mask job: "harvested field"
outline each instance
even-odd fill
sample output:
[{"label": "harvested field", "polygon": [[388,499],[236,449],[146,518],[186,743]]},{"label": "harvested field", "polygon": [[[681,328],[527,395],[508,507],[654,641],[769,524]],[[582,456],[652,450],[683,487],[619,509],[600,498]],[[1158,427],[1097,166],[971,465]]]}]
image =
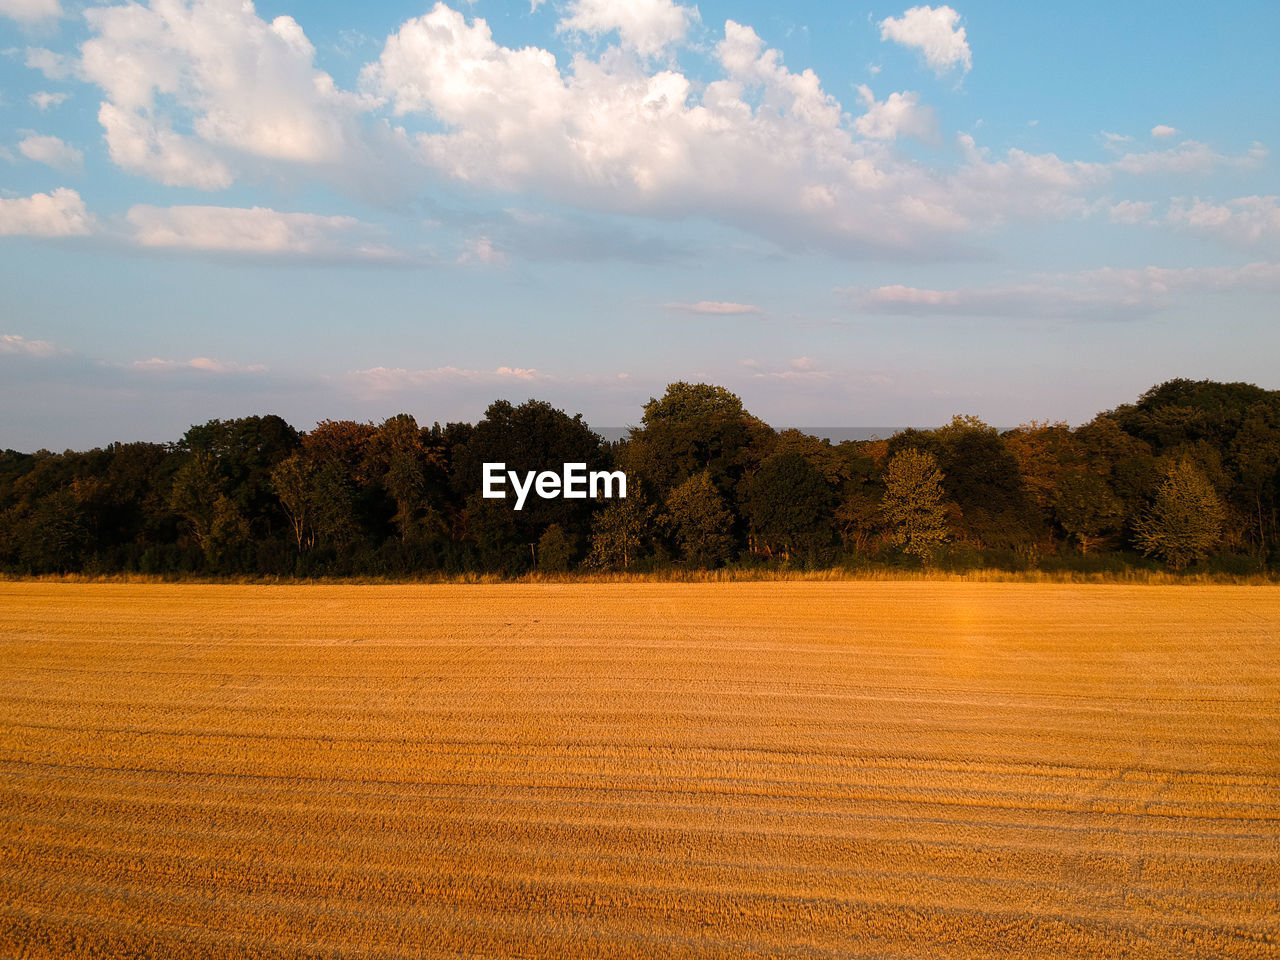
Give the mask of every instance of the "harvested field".
[{"label": "harvested field", "polygon": [[894,582],[374,586],[254,586],[0,583],[0,956],[30,958],[424,957],[1183,958],[1280,958],[1280,588]]}]

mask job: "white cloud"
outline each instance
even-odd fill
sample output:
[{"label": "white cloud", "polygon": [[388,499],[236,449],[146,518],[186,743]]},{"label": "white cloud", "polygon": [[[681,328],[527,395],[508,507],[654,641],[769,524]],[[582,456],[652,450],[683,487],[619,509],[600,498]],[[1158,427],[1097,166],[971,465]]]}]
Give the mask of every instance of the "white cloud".
[{"label": "white cloud", "polygon": [[182,186],[208,190],[217,190],[230,186],[234,178],[230,168],[203,144],[196,140],[176,133],[167,122],[120,109],[113,104],[103,102],[97,116],[104,130],[110,158],[117,165],[131,172],[142,175],[168,186]]},{"label": "white cloud", "polygon": [[[861,115],[849,117],[813,71],[792,72],[751,28],[728,20],[713,55],[718,74],[695,84],[675,63],[673,46],[697,10],[668,0],[631,4],[584,0],[562,8],[563,23],[587,31],[617,31],[626,49],[610,47],[596,57],[580,52],[563,64],[545,48],[501,46],[486,23],[439,3],[389,36],[378,59],[361,70],[360,94],[339,90],[329,75],[315,68],[313,46],[289,16],[265,22],[242,0],[154,0],[91,10],[80,61],[32,48],[27,62],[51,75],[87,77],[105,91],[98,116],[114,163],[165,184],[217,191],[243,177],[292,183],[310,176],[361,193],[404,190],[412,166],[416,195],[430,176],[490,191],[521,193],[587,210],[662,220],[701,218],[757,234],[784,248],[826,247],[844,255],[931,257],[962,252],[982,231],[1012,220],[1078,217],[1098,208],[1097,188],[1118,173],[1192,173],[1224,165],[1258,163],[1265,150],[1231,159],[1195,142],[1091,164],[1017,150],[994,156],[965,134],[958,139],[964,160],[956,169],[932,168],[898,150],[896,137],[936,137],[935,113],[912,91],[892,93],[881,103],[867,86],[860,89]],[[966,68],[971,59],[958,16],[950,7],[916,7],[881,24],[887,38],[921,47],[934,64]],[[463,255],[472,262],[529,250],[529,234],[513,222],[473,223],[464,232],[475,244]],[[564,243],[581,250],[599,229],[573,224]],[[653,260],[666,255],[660,245],[626,237],[622,244]],[[656,67],[639,54],[663,44],[672,58]],[[376,118],[384,107],[403,128]]]},{"label": "white cloud", "polygon": [[254,374],[267,372],[269,368],[261,364],[243,364],[218,360],[206,357],[197,357],[185,361],[156,358],[136,361],[130,365],[135,369],[149,371],[181,371],[192,370],[215,374]]},{"label": "white cloud", "polygon": [[13,334],[0,335],[0,355],[17,355],[37,357],[47,357],[62,352],[52,342],[41,340],[28,340],[19,335]]},{"label": "white cloud", "polygon": [[1106,131],[1102,131],[1101,134],[1105,145],[1108,149],[1117,150],[1121,149],[1123,144],[1131,142],[1134,140],[1133,136],[1120,134]]},{"label": "white cloud", "polygon": [[558,23],[557,30],[561,32],[575,31],[598,37],[616,31],[623,46],[634,50],[643,57],[656,56],[667,47],[684,41],[690,23],[699,20],[697,7],[685,7],[668,0],[570,0],[565,15]]},{"label": "white cloud", "polygon": [[1172,126],[1164,125],[1157,125],[1152,128],[1150,132],[1153,137],[1163,138],[1173,136],[1177,134],[1178,130]]},{"label": "white cloud", "polygon": [[380,366],[352,371],[349,376],[367,389],[376,392],[394,391],[403,389],[443,384],[471,383],[485,385],[507,383],[514,381],[529,382],[554,379],[533,368],[503,366],[486,370],[461,368],[453,366],[444,366],[428,369],[413,369]]},{"label": "white cloud", "polygon": [[69,95],[64,92],[56,92],[40,91],[30,95],[29,101],[40,110],[44,111],[60,105],[68,99]]},{"label": "white cloud", "polygon": [[1128,201],[1122,201],[1108,207],[1109,220],[1114,223],[1132,225],[1146,222],[1150,220],[1153,206],[1152,202]]},{"label": "white cloud", "polygon": [[855,120],[855,127],[861,135],[870,139],[894,139],[900,135],[912,137],[927,141],[936,141],[939,135],[936,116],[932,108],[920,106],[918,92],[892,92],[885,102],[877,102],[871,89],[866,84],[857,86],[858,93],[867,112]]},{"label": "white cloud", "polygon": [[1280,207],[1275,196],[1249,196],[1230,200],[1226,204],[1216,205],[1196,198],[1192,201],[1174,200],[1166,215],[1167,222],[1193,231],[1217,236],[1230,242],[1242,245],[1252,245],[1267,240],[1280,238]]},{"label": "white cloud", "polygon": [[[364,151],[356,116],[369,105],[361,97],[338,90],[330,75],[314,68],[314,48],[291,16],[281,16],[268,23],[258,17],[251,4],[233,0],[194,0],[190,4],[153,0],[149,7],[134,4],[89,9],[85,15],[94,36],[83,44],[79,73],[107,94],[99,115],[114,163],[169,185],[216,189],[227,186],[235,177],[234,167],[251,158],[295,164],[332,165],[350,164]],[[192,134],[178,133],[167,115],[170,103],[188,114]]]},{"label": "white cloud", "polygon": [[729,21],[716,53],[725,77],[707,85],[697,100],[687,77],[668,68],[649,75],[625,60],[577,56],[563,76],[552,53],[534,48],[512,49],[496,44],[484,19],[471,21],[441,4],[390,36],[380,59],[363,72],[365,88],[391,101],[397,114],[430,116],[446,129],[417,136],[421,159],[447,176],[503,191],[531,190],[578,206],[663,217],[703,215],[787,242],[827,243],[846,248],[864,246],[882,250],[911,242],[922,233],[959,229],[966,221],[954,212],[946,185],[914,165],[895,160],[880,147],[858,141],[844,125],[840,105],[824,92],[814,72],[792,73],[750,28]]},{"label": "white cloud", "polygon": [[27,158],[65,172],[75,172],[83,169],[83,153],[55,136],[44,136],[31,134],[18,143],[18,150]]},{"label": "white cloud", "polygon": [[1108,165],[1081,161],[1065,161],[1052,154],[1032,154],[1014,148],[1001,160],[990,160],[987,151],[979,148],[970,134],[959,134],[957,141],[968,162],[950,177],[953,204],[975,221],[1001,222],[1010,218],[1039,218],[1083,215],[1088,210],[1084,197],[1088,190],[1108,180],[1111,173]]},{"label": "white cloud", "polygon": [[704,301],[691,303],[673,302],[662,304],[665,308],[676,311],[699,314],[720,315],[758,314],[761,309],[756,305],[732,302],[716,301]]},{"label": "white cloud", "polygon": [[37,70],[44,74],[48,79],[57,80],[66,80],[78,77],[78,61],[73,57],[51,51],[46,48],[26,48],[25,55],[25,64],[28,68]]},{"label": "white cloud", "polygon": [[830,380],[832,376],[831,371],[822,369],[815,359],[805,356],[790,359],[784,369],[767,369],[754,360],[744,361],[744,365],[753,370],[752,377],[760,379],[792,381],[821,381]]},{"label": "white cloud", "polygon": [[1172,305],[1183,295],[1241,290],[1280,291],[1280,262],[1258,262],[1239,267],[1171,268],[1150,267],[1138,269],[1106,268],[1072,274],[1040,276],[1021,284],[981,286],[944,290],[895,285],[841,290],[859,310],[871,313],[920,315],[943,314],[970,316],[1060,317],[1110,316],[1148,312]]},{"label": "white cloud", "polygon": [[496,249],[488,236],[480,236],[471,240],[467,247],[458,258],[458,263],[478,263],[492,265],[504,265],[507,260],[506,255],[500,250]]},{"label": "white cloud", "polygon": [[5,16],[23,23],[34,23],[44,20],[60,17],[63,13],[59,0],[0,0],[0,16]]},{"label": "white cloud", "polygon": [[94,220],[77,191],[67,188],[58,188],[49,193],[37,193],[25,198],[0,198],[0,235],[63,236],[86,235],[93,231]]},{"label": "white cloud", "polygon": [[137,204],[127,212],[127,219],[133,230],[133,240],[141,246],[149,247],[340,259],[395,260],[400,258],[394,251],[359,238],[370,229],[355,218],[304,213],[283,213],[267,208],[240,208],[205,206],[183,206],[164,208]]},{"label": "white cloud", "polygon": [[364,90],[389,102],[397,116],[424,118],[432,127],[413,138],[422,161],[442,175],[487,189],[533,193],[578,207],[661,218],[702,216],[765,236],[782,246],[826,246],[844,253],[931,255],[954,252],[974,232],[1009,219],[1083,215],[1087,192],[1112,175],[1109,167],[1016,150],[993,160],[968,137],[960,140],[968,162],[952,174],[935,171],[896,152],[889,135],[931,136],[935,120],[914,94],[902,93],[880,104],[871,97],[867,114],[851,121],[812,71],[793,73],[750,27],[728,21],[715,53],[722,76],[699,88],[672,66],[649,73],[634,58],[607,51],[597,61],[579,53],[563,70],[551,52],[533,47],[514,49],[497,44],[488,25],[438,3],[428,14],[408,21],[389,37],[380,58],[361,73]]},{"label": "white cloud", "polygon": [[1223,166],[1247,167],[1256,166],[1265,158],[1267,151],[1259,144],[1255,144],[1246,154],[1236,157],[1229,157],[1215,151],[1206,144],[1195,141],[1185,141],[1178,145],[1164,150],[1125,154],[1114,162],[1114,168],[1121,172],[1140,175],[1204,173]]},{"label": "white cloud", "polygon": [[964,73],[971,69],[972,63],[971,51],[966,39],[965,28],[957,26],[961,16],[949,6],[932,7],[918,6],[909,9],[899,18],[888,17],[880,22],[881,40],[890,40],[905,46],[919,49],[930,67],[940,75],[959,65]]}]

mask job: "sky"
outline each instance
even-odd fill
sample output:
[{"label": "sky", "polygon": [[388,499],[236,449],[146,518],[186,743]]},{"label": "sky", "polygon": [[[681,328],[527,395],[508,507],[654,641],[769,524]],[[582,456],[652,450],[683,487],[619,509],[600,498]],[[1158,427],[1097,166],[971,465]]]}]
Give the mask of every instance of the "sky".
[{"label": "sky", "polygon": [[276,412],[303,430],[321,419],[476,421],[493,399],[545,399],[599,427],[638,424],[644,402],[678,379],[729,387],[756,416],[780,426],[932,426],[967,413],[1004,427],[1035,420],[1080,423],[1174,376],[1280,385],[1280,179],[1277,175],[1280,7],[1274,0],[1212,4],[1130,2],[898,4],[560,0],[408,2],[173,0],[97,4],[66,0],[0,0],[0,449],[85,448],[120,440],[172,440],[206,419]]}]

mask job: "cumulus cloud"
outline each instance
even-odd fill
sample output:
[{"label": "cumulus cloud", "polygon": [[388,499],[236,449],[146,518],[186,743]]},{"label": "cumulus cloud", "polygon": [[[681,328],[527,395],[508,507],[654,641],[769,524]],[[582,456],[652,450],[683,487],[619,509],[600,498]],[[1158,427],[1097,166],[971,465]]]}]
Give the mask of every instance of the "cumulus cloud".
[{"label": "cumulus cloud", "polygon": [[966,227],[944,182],[915,166],[895,160],[880,147],[857,140],[844,123],[840,104],[823,91],[813,71],[790,72],[751,28],[729,21],[715,53],[725,77],[708,84],[698,100],[687,77],[669,68],[650,75],[624,59],[575,57],[565,75],[550,52],[534,48],[510,49],[496,43],[484,19],[468,20],[440,3],[430,13],[406,22],[387,42],[379,61],[364,70],[364,88],[390,101],[397,114],[427,116],[445,125],[415,138],[423,161],[443,174],[470,183],[508,191],[532,190],[575,205],[662,217],[702,214],[779,240],[882,249],[910,244],[921,235]]},{"label": "cumulus cloud", "polygon": [[[99,113],[112,160],[123,168],[173,186],[220,189],[235,180],[233,164],[249,158],[316,166],[348,164],[364,151],[356,117],[368,104],[359,96],[339,90],[330,76],[314,67],[314,48],[296,21],[284,15],[267,22],[258,17],[251,4],[230,0],[193,0],[189,3],[152,1],[150,7],[133,4],[88,9],[85,15],[94,36],[82,45],[78,73],[100,87],[106,96]],[[191,133],[177,133],[168,114],[170,103],[189,114]]]},{"label": "cumulus cloud", "polygon": [[1166,215],[1167,222],[1199,233],[1216,236],[1229,242],[1241,245],[1253,245],[1268,240],[1280,239],[1280,207],[1275,196],[1255,196],[1232,199],[1224,204],[1215,204],[1196,198],[1192,201],[1174,200]]},{"label": "cumulus cloud", "polygon": [[1163,138],[1173,136],[1177,134],[1178,130],[1172,126],[1164,125],[1157,125],[1152,128],[1150,132],[1153,137]]},{"label": "cumulus cloud", "polygon": [[399,256],[384,246],[361,239],[371,229],[352,217],[279,212],[269,208],[241,208],[206,206],[159,207],[137,204],[128,211],[126,218],[133,231],[132,239],[141,246],[150,247],[286,256],[374,260],[394,260]]},{"label": "cumulus cloud", "polygon": [[655,56],[668,47],[684,40],[690,23],[696,21],[699,15],[696,7],[685,7],[668,0],[571,0],[556,29],[561,32],[575,31],[598,37],[616,31],[622,45],[645,57]]},{"label": "cumulus cloud", "polygon": [[363,90],[388,102],[397,115],[431,124],[413,138],[420,160],[439,174],[491,190],[535,193],[553,200],[602,211],[665,218],[701,216],[764,236],[783,246],[825,246],[846,254],[950,255],[965,245],[973,231],[1019,217],[1040,218],[1083,213],[1086,193],[1113,173],[1110,167],[1015,150],[993,159],[967,136],[960,140],[967,162],[954,172],[934,171],[894,151],[893,136],[935,136],[936,119],[912,92],[877,101],[869,88],[861,93],[867,112],[851,121],[812,71],[792,72],[750,27],[729,21],[714,53],[721,76],[699,88],[674,67],[649,72],[634,58],[607,52],[596,60],[579,53],[563,69],[551,52],[533,47],[514,49],[497,44],[487,23],[438,3],[428,14],[406,21],[362,74]]},{"label": "cumulus cloud", "polygon": [[104,130],[110,159],[117,165],[131,172],[146,176],[168,186],[184,186],[207,190],[217,190],[230,186],[234,179],[231,169],[217,157],[215,153],[197,140],[177,133],[164,121],[120,109],[111,103],[102,103],[97,117]]},{"label": "cumulus cloud", "polygon": [[[299,25],[286,15],[267,22],[242,0],[152,0],[88,11],[89,36],[79,60],[31,48],[26,61],[50,76],[78,76],[103,88],[99,118],[113,163],[164,184],[218,191],[243,177],[291,182],[310,176],[367,195],[443,179],[482,191],[524,193],[606,217],[699,218],[742,229],[787,248],[824,247],[843,255],[931,257],[963,254],[981,231],[1010,221],[1082,216],[1098,207],[1098,187],[1117,174],[1188,173],[1261,161],[1261,146],[1236,159],[1194,142],[1092,164],[1014,149],[993,155],[966,133],[957,139],[963,159],[955,168],[932,168],[900,150],[899,137],[937,138],[937,118],[914,91],[893,92],[880,102],[869,87],[858,88],[862,113],[850,117],[812,70],[792,71],[752,28],[729,20],[711,54],[713,77],[696,83],[679,70],[673,52],[697,11],[668,0],[578,0],[562,7],[562,29],[620,38],[596,57],[580,51],[566,63],[539,47],[510,48],[496,41],[487,23],[439,3],[389,35],[378,59],[361,70],[358,93],[343,91],[315,63],[314,49]],[[518,218],[494,216],[463,231],[476,244],[463,255],[472,262],[562,248],[599,260],[605,251],[643,259],[670,258],[662,245],[583,222],[563,223],[541,248],[537,232]],[[935,67],[968,69],[971,59],[958,14],[950,7],[915,7],[880,24],[886,39],[920,48]],[[289,227],[263,244],[305,245]],[[645,55],[660,48],[672,56],[656,66]]]},{"label": "cumulus cloud", "polygon": [[864,84],[857,88],[859,96],[867,112],[855,120],[855,127],[861,135],[870,139],[894,139],[901,135],[935,142],[939,136],[936,116],[932,108],[920,105],[919,93],[913,92],[892,92],[884,102],[877,102],[871,88]]},{"label": "cumulus cloud", "polygon": [[32,134],[27,136],[19,142],[18,149],[27,158],[65,172],[76,172],[83,169],[83,152],[71,146],[56,136],[44,136]]},{"label": "cumulus cloud", "polygon": [[45,111],[53,107],[59,106],[68,99],[69,95],[64,92],[39,91],[29,96],[29,102],[40,110]]},{"label": "cumulus cloud", "polygon": [[722,301],[705,301],[691,303],[677,302],[670,302],[663,305],[666,309],[682,312],[698,314],[719,315],[732,315],[755,314],[760,313],[760,308],[756,305]]},{"label": "cumulus cloud", "polygon": [[1070,274],[1040,276],[1021,284],[979,286],[954,289],[929,289],[898,285],[840,290],[858,310],[871,313],[915,315],[945,314],[966,316],[1061,317],[1115,316],[1153,311],[1173,304],[1180,295],[1245,290],[1280,291],[1280,262],[1256,262],[1240,267],[1164,268],[1154,266],[1138,269],[1107,268]]},{"label": "cumulus cloud", "polygon": [[16,355],[34,357],[48,357],[62,352],[52,342],[41,340],[28,340],[20,335],[12,334],[2,334],[0,338],[0,355]]},{"label": "cumulus cloud", "polygon": [[211,374],[256,374],[268,372],[268,366],[260,364],[243,364],[218,360],[206,357],[196,357],[186,361],[157,358],[135,361],[130,365],[136,370],[166,372],[179,371],[198,371]]},{"label": "cumulus cloud", "polygon": [[967,73],[972,67],[971,51],[967,41],[965,28],[958,26],[960,14],[949,6],[932,7],[918,6],[909,9],[899,18],[890,17],[880,21],[881,39],[920,50],[927,64],[940,76],[957,66]]},{"label": "cumulus cloud", "polygon": [[77,191],[67,188],[59,188],[47,193],[37,193],[25,198],[0,198],[0,235],[25,235],[51,237],[86,235],[93,231],[94,220]]},{"label": "cumulus cloud", "polygon": [[1087,210],[1085,198],[1087,191],[1109,179],[1112,170],[1106,164],[1078,161],[1065,161],[1053,154],[1034,154],[1012,148],[1004,159],[992,160],[987,150],[979,148],[970,134],[960,134],[956,140],[968,162],[949,178],[955,202],[972,219],[980,219],[985,211],[987,219],[996,222],[1018,217],[1032,218],[1079,215]]},{"label": "cumulus cloud", "polygon": [[0,16],[5,16],[20,22],[29,24],[60,17],[63,13],[59,0],[0,0]]}]

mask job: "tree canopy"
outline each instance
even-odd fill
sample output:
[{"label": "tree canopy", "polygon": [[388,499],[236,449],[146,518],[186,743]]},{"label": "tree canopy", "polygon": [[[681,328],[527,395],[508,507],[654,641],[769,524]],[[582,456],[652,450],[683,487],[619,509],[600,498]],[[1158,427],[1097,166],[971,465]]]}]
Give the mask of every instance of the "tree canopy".
[{"label": "tree canopy", "polygon": [[[1248,385],[1173,379],[1079,427],[1034,422],[1004,433],[969,415],[935,428],[902,430],[887,441],[833,443],[791,428],[775,432],[723,386],[678,382],[644,405],[640,424],[624,440],[607,443],[582,419],[542,401],[494,401],[479,422],[424,425],[407,413],[375,423],[327,419],[302,432],[274,415],[207,421],[170,444],[118,443],[87,451],[0,451],[0,570],[12,574],[137,572],[182,575],[414,575],[426,572],[564,572],[582,567],[645,570],[665,566],[893,564],[916,558],[951,566],[1042,564],[1104,569],[1126,564],[1251,571],[1280,567],[1280,393]],[[523,473],[582,462],[591,470],[624,470],[629,478],[626,500],[529,498],[523,510],[481,496],[481,465],[489,461]]]}]

